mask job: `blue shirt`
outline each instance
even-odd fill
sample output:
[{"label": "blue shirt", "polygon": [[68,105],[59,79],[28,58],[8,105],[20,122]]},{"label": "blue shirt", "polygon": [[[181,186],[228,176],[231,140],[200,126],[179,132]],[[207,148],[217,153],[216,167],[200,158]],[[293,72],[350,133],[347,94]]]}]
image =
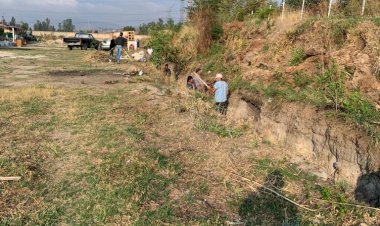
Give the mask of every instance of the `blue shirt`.
[{"label": "blue shirt", "polygon": [[215,102],[220,103],[225,102],[227,101],[228,89],[228,84],[224,81],[218,81],[214,84],[215,92]]}]

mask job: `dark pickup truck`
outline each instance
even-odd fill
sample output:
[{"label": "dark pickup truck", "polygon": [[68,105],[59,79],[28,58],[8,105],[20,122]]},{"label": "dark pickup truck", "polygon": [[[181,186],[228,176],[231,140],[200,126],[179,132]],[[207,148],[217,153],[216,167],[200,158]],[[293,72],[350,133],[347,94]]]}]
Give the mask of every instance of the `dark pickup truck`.
[{"label": "dark pickup truck", "polygon": [[88,48],[98,48],[100,43],[101,42],[97,40],[91,35],[93,34],[83,33],[76,33],[74,37],[70,37],[66,38],[63,39],[63,42],[67,44],[68,48],[71,50],[75,47],[79,47],[83,50],[85,50]]}]

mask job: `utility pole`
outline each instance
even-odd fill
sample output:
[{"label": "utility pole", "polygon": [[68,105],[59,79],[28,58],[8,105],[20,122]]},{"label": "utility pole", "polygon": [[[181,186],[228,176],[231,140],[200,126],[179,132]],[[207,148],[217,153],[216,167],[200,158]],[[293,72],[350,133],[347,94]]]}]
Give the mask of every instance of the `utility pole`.
[{"label": "utility pole", "polygon": [[184,0],[180,0],[180,21],[183,25],[184,21],[184,14],[185,10],[184,5]]},{"label": "utility pole", "polygon": [[329,3],[328,16],[329,19],[331,13],[332,3],[333,0],[330,0]]},{"label": "utility pole", "polygon": [[286,0],[283,0],[282,7],[282,15],[281,20],[283,23],[284,17],[285,3]]},{"label": "utility pole", "polygon": [[187,12],[186,10],[187,17],[186,15],[187,18],[187,22],[189,19],[189,13],[193,7],[194,1],[192,0],[187,0]]},{"label": "utility pole", "polygon": [[361,15],[363,16],[365,11],[366,1],[367,0],[363,0],[362,6],[362,10]]},{"label": "utility pole", "polygon": [[302,4],[301,15],[301,21],[303,19],[304,9],[305,4],[305,0],[303,0]]}]

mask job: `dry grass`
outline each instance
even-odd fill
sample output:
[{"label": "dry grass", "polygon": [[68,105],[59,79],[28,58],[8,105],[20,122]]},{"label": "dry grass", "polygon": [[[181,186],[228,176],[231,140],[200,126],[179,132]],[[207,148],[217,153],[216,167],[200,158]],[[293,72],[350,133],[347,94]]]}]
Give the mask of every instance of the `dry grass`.
[{"label": "dry grass", "polygon": [[181,29],[181,31],[177,34],[176,35],[173,40],[174,45],[178,48],[181,49],[180,56],[183,59],[190,61],[190,60],[195,58],[197,54],[197,45],[199,37],[199,33],[193,25],[189,24],[190,25],[184,25]]},{"label": "dry grass", "polygon": [[15,88],[0,89],[0,102],[20,102],[27,101],[33,99],[38,99],[47,100],[51,99],[55,96],[63,94],[63,90],[61,89],[54,88],[53,86],[41,87],[35,86],[31,86],[33,87],[25,87],[19,88],[13,89]]},{"label": "dry grass", "polygon": [[211,9],[206,7],[205,7],[198,9],[198,11],[194,13],[193,18],[192,16],[191,20],[195,27],[197,31],[198,36],[197,45],[197,52],[198,54],[207,53],[212,43],[212,36],[211,31],[212,33],[213,24],[215,23],[215,19],[213,13]]}]

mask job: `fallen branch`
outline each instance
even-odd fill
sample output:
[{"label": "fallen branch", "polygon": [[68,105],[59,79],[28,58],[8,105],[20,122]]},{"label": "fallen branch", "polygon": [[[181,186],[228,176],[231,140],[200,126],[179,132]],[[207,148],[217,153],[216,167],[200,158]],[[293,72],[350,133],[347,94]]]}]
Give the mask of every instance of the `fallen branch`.
[{"label": "fallen branch", "polygon": [[[267,190],[289,202],[301,208],[309,211],[314,212],[318,211],[319,210],[311,209],[309,208],[297,203],[294,201],[282,195],[274,190],[263,185],[257,182],[242,176],[233,172],[229,172],[231,173],[245,181],[247,181],[256,184],[256,185],[261,187]],[[245,183],[243,183],[252,189],[255,189],[251,184]],[[243,181],[240,181],[236,180],[236,181],[241,182]]]},{"label": "fallen branch", "polygon": [[13,177],[0,177],[0,181],[17,181],[21,179],[21,177],[17,176]]},{"label": "fallen branch", "polygon": [[317,200],[319,201],[331,203],[336,204],[344,205],[348,206],[352,206],[362,208],[372,209],[373,210],[380,211],[380,209],[378,208],[372,207],[361,205],[349,203],[335,202],[337,201],[326,200],[315,198],[312,199]]}]

